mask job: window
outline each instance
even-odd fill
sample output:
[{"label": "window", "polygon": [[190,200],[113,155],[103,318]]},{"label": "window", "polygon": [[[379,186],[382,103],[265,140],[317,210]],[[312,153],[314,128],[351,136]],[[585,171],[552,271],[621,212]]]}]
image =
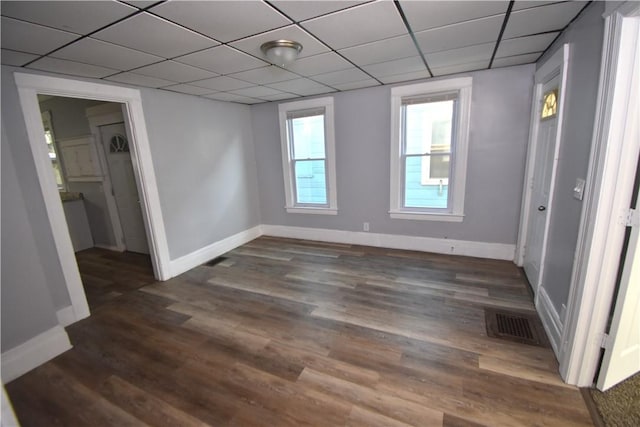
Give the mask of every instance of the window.
[{"label": "window", "polygon": [[279,111],[287,212],[294,213],[337,214],[335,164],[335,151],[333,117],[333,98],[326,97],[318,99],[309,100],[280,104]]},{"label": "window", "polygon": [[391,176],[390,213],[391,218],[448,221],[463,221],[469,120],[472,78],[459,78],[392,88]]},{"label": "window", "polygon": [[544,95],[543,106],[541,114],[542,119],[550,118],[554,117],[557,113],[557,99],[558,89],[556,88],[549,92]]}]

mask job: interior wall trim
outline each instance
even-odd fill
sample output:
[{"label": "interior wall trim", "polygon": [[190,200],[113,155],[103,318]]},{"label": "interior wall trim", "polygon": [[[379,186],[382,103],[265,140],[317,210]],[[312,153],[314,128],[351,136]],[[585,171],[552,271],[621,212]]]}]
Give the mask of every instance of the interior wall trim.
[{"label": "interior wall trim", "polygon": [[561,339],[564,327],[560,317],[544,287],[540,287],[536,301],[536,309],[539,315],[556,357],[559,357]]},{"label": "interior wall trim", "polygon": [[70,342],[66,332],[62,326],[58,325],[5,352],[1,356],[2,382],[5,384],[39,366],[73,347]]},{"label": "interior wall trim", "polygon": [[59,324],[64,327],[68,326],[72,324],[77,320],[75,314],[72,304],[68,306],[57,310],[56,315]]}]

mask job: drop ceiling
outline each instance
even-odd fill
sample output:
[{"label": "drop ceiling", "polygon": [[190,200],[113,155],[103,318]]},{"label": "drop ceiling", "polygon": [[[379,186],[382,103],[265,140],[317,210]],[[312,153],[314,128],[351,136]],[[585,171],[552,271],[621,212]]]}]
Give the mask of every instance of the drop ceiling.
[{"label": "drop ceiling", "polygon": [[[385,1],[263,1],[238,1],[4,1],[0,2],[2,64],[75,76],[86,77],[189,94],[224,101],[253,104],[381,85],[476,70],[534,63],[566,27],[589,3],[585,1]],[[288,38],[302,43],[303,49],[298,60],[285,69],[269,64],[259,47],[263,42]]]}]

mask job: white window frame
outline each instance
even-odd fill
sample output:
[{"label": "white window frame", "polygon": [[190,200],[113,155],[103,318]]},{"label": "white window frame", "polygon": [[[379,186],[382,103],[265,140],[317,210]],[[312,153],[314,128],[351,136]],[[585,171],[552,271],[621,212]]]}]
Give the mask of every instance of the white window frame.
[{"label": "white window frame", "polygon": [[[454,222],[462,222],[464,217],[464,202],[466,179],[472,84],[472,77],[459,78],[395,87],[391,89],[391,139],[390,172],[390,217],[396,219],[423,220]],[[448,189],[452,192],[451,203],[448,210],[411,208],[403,207],[403,188],[404,182],[402,162],[402,99],[408,97],[436,95],[454,91],[458,92],[456,123],[457,127],[453,133],[457,137],[452,143],[452,169],[449,181],[453,187]]]},{"label": "white window frame", "polygon": [[[288,213],[323,214],[328,215],[337,215],[337,202],[335,156],[335,141],[333,96],[279,104],[279,117],[284,181],[286,204],[285,208]],[[325,136],[326,181],[327,205],[312,206],[307,204],[301,205],[296,203],[295,196],[295,177],[292,170],[291,147],[288,136],[287,121],[287,113],[314,108],[324,108]]]}]

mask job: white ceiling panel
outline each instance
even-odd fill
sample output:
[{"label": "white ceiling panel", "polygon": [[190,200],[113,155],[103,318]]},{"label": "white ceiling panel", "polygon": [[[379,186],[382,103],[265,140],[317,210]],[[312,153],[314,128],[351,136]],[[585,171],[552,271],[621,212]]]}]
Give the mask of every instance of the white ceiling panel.
[{"label": "white ceiling panel", "polygon": [[[6,17],[1,17],[1,31],[0,35],[2,48],[28,53],[39,54],[45,54],[66,44],[78,38],[78,35],[68,32],[54,29]],[[4,2],[2,6],[4,9]]]},{"label": "white ceiling panel", "polygon": [[392,60],[415,56],[418,52],[413,41],[409,35],[402,35],[404,36],[395,37],[379,41],[339,50],[339,53],[360,66]]},{"label": "white ceiling panel", "polygon": [[202,95],[209,94],[213,92],[213,90],[199,87],[187,84],[179,84],[173,85],[163,87],[163,89],[186,94],[193,95]]},{"label": "white ceiling panel", "polygon": [[268,87],[262,86],[255,86],[252,87],[230,91],[230,93],[255,98],[263,98],[266,96],[272,96],[282,94],[282,92]]},{"label": "white ceiling panel", "polygon": [[551,33],[547,33],[531,36],[527,36],[504,40],[502,40],[498,48],[496,55],[497,58],[535,52],[540,52],[545,50],[557,36],[560,32],[555,32]]},{"label": "white ceiling panel", "polygon": [[119,72],[118,70],[92,65],[71,61],[49,57],[44,57],[27,66],[28,68],[64,74],[93,78],[102,78]]},{"label": "white ceiling panel", "polygon": [[513,56],[501,58],[495,58],[491,68],[505,67],[523,64],[534,63],[542,54],[542,52],[533,53]]},{"label": "white ceiling panel", "polygon": [[107,80],[139,86],[156,88],[171,85],[175,82],[165,80],[133,73],[131,72],[126,72],[105,78]]},{"label": "white ceiling panel", "polygon": [[317,81],[330,86],[334,86],[334,84],[340,84],[353,82],[365,80],[371,78],[367,74],[360,70],[354,67],[350,69],[339,71],[332,72],[324,74],[313,76],[313,80]]},{"label": "white ceiling panel", "polygon": [[264,102],[264,101],[253,98],[243,96],[226,92],[219,92],[209,95],[205,95],[204,97],[216,100],[229,102],[233,102],[245,104],[252,104]]},{"label": "white ceiling panel", "polygon": [[489,64],[489,60],[485,60],[481,61],[447,66],[432,68],[433,76],[441,76],[458,73],[487,69]]},{"label": "white ceiling panel", "polygon": [[5,49],[1,49],[0,59],[2,64],[7,65],[15,66],[19,67],[39,57],[37,55]]},{"label": "white ceiling panel", "polygon": [[394,75],[390,76],[381,77],[378,79],[385,84],[389,84],[409,81],[429,78],[430,76],[429,72],[426,70],[422,71],[419,71]]},{"label": "white ceiling panel", "polygon": [[322,40],[334,49],[340,49],[389,38],[407,33],[406,28],[393,2],[389,1],[380,1],[372,3],[368,3],[348,9],[303,22],[301,25],[314,35]]},{"label": "white ceiling panel", "polygon": [[264,67],[233,74],[230,75],[230,77],[261,85],[295,79],[299,78],[299,76],[281,68],[272,65]]},{"label": "white ceiling panel", "polygon": [[173,61],[168,60],[163,62],[158,63],[139,68],[134,71],[135,73],[182,83],[215,77],[218,75],[212,72]]},{"label": "white ceiling panel", "polygon": [[90,38],[85,38],[56,52],[51,56],[76,61],[121,70],[127,70],[140,67],[152,63],[162,61],[163,58]]},{"label": "white ceiling panel", "polygon": [[297,60],[287,67],[289,70],[305,76],[309,76],[348,69],[354,66],[346,60],[335,53],[330,52]]},{"label": "white ceiling panel", "polygon": [[557,0],[516,0],[513,7],[512,11],[522,10],[523,9],[547,5],[560,2]]},{"label": "white ceiling panel", "polygon": [[366,2],[367,1],[349,1],[341,0],[307,1],[277,0],[270,2],[276,7],[290,18],[296,21],[301,21],[340,10]]},{"label": "white ceiling panel", "polygon": [[225,46],[219,46],[177,58],[175,58],[176,61],[202,68],[221,74],[228,74],[266,66],[265,62],[232,48]]},{"label": "white ceiling panel", "polygon": [[495,43],[486,43],[462,48],[427,54],[425,55],[427,63],[431,69],[471,63],[481,62],[486,61],[487,67],[495,47]]},{"label": "white ceiling panel", "polygon": [[262,99],[269,101],[277,101],[291,99],[297,98],[300,96],[293,94],[287,93],[281,92],[281,93],[277,95],[267,96],[262,97]]},{"label": "white ceiling panel", "polygon": [[296,41],[302,44],[303,48],[298,57],[302,58],[330,51],[327,47],[299,27],[293,25],[264,33],[235,42],[231,43],[231,45],[254,56],[268,60],[262,52],[260,48],[263,43],[275,40],[291,40]]},{"label": "white ceiling panel", "polygon": [[174,1],[165,3],[151,9],[152,12],[220,41],[225,42],[235,40],[287,25],[292,22],[263,2],[254,0],[246,1],[211,1],[189,2]]},{"label": "white ceiling panel", "polygon": [[381,84],[373,79],[368,79],[366,80],[358,81],[338,84],[334,84],[333,87],[340,90],[347,90],[358,89],[368,87],[377,86]]},{"label": "white ceiling panel", "polygon": [[267,85],[278,90],[294,93],[303,96],[315,95],[316,94],[333,92],[334,90],[329,87],[304,78]]},{"label": "white ceiling panel", "polygon": [[218,91],[227,91],[239,89],[253,86],[253,84],[226,76],[222,76],[193,82],[192,81],[191,85],[211,89]]},{"label": "white ceiling panel", "polygon": [[570,2],[560,3],[543,6],[512,12],[503,35],[505,39],[526,35],[541,33],[547,31],[562,30],[580,11],[585,6],[585,2],[579,1],[572,1]]},{"label": "white ceiling panel", "polygon": [[501,14],[485,18],[478,19],[461,23],[419,32],[415,34],[416,39],[423,53],[435,52],[454,49],[467,46],[484,43],[497,41],[501,27],[503,23],[505,15]]},{"label": "white ceiling panel", "polygon": [[219,43],[211,39],[162,19],[146,13],[141,13],[95,34],[91,37],[167,58],[171,58],[218,45]]},{"label": "white ceiling panel", "polygon": [[364,70],[378,78],[392,75],[422,71],[426,71],[426,68],[422,59],[419,55],[414,57],[406,58],[369,65],[362,67]]},{"label": "white ceiling panel", "polygon": [[159,0],[129,0],[124,2],[126,3],[141,9],[148,7],[154,4],[159,3]]},{"label": "white ceiling panel", "polygon": [[509,2],[504,0],[498,1],[425,1],[401,0],[400,4],[406,15],[412,31],[416,32],[420,31],[493,15],[506,13]]},{"label": "white ceiling panel", "polygon": [[116,1],[2,1],[1,12],[3,16],[8,16],[51,27],[79,34],[87,34],[125,17],[137,11],[137,9]]}]

